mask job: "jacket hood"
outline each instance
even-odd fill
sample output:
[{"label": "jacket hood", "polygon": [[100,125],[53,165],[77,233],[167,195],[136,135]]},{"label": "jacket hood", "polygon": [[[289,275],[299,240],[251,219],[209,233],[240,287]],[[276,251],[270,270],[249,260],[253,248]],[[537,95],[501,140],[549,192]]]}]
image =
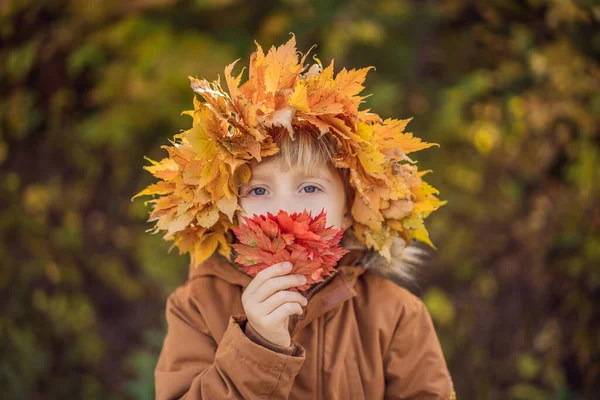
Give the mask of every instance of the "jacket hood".
[{"label": "jacket hood", "polygon": [[393,237],[390,249],[391,257],[390,263],[381,255],[377,251],[369,249],[366,245],[357,239],[352,229],[346,231],[341,243],[343,247],[349,250],[361,250],[364,254],[360,262],[362,267],[391,281],[400,286],[415,283],[417,273],[420,267],[424,265],[429,252],[425,249],[418,247],[414,241],[408,245],[405,240],[398,236]]}]

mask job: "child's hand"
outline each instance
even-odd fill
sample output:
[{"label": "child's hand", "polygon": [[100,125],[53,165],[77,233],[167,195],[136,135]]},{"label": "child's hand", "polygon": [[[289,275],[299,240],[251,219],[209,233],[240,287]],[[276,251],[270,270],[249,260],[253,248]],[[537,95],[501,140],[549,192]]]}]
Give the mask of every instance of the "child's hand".
[{"label": "child's hand", "polygon": [[[307,299],[302,294],[284,289],[305,284],[307,279],[302,275],[287,275],[291,270],[291,263],[283,262],[268,267],[259,272],[253,279],[242,294],[242,302],[248,321],[261,336],[273,343],[285,347],[289,347],[291,343],[288,327],[289,316],[293,314],[302,314],[303,308],[307,303]],[[289,264],[289,268],[285,268],[285,264]]]}]

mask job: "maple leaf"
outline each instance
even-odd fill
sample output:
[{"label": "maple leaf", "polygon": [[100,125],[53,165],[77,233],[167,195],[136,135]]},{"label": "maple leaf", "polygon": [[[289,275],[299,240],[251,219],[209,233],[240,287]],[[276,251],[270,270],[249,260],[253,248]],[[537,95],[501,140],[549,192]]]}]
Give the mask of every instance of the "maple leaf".
[{"label": "maple leaf", "polygon": [[293,265],[291,273],[304,275],[307,279],[306,284],[288,289],[293,291],[306,290],[314,283],[322,281],[333,272],[338,261],[348,250],[341,248],[340,242],[345,229],[337,229],[332,226],[326,227],[326,213],[324,209],[315,217],[306,210],[300,213],[289,214],[281,209],[277,214],[255,215],[251,218],[243,216],[244,222],[232,230],[240,242],[230,245],[237,251],[238,255],[234,261],[242,266],[240,269],[252,276],[271,265],[285,261],[290,261]]}]

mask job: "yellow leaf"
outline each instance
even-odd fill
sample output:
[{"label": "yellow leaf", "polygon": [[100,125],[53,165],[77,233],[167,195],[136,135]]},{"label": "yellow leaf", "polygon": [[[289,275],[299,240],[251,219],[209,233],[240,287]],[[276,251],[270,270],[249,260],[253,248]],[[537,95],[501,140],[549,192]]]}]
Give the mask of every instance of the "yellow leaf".
[{"label": "yellow leaf", "polygon": [[307,112],[311,111],[308,105],[307,91],[307,87],[304,81],[299,81],[296,85],[292,94],[288,100],[288,104],[296,109],[300,111]]},{"label": "yellow leaf", "polygon": [[302,67],[298,62],[298,57],[296,51],[296,45],[295,36],[292,35],[288,42],[276,48],[272,46],[264,59],[264,63],[266,67],[264,71],[264,91],[273,93],[282,88],[289,88],[293,86],[298,74]]},{"label": "yellow leaf", "polygon": [[358,149],[357,154],[359,159],[366,172],[375,177],[379,177],[385,171],[387,160],[384,155],[380,152],[376,150],[366,150]]},{"label": "yellow leaf", "polygon": [[360,161],[365,170],[370,174],[376,177],[380,177],[385,171],[387,167],[388,161],[383,153],[382,154],[374,144],[373,133],[373,128],[369,125],[359,121],[357,123],[357,135],[362,142],[357,150],[357,154]]},{"label": "yellow leaf", "polygon": [[176,185],[176,190],[175,188],[174,194],[179,197],[183,200],[187,202],[191,202],[194,198],[195,194],[192,186],[182,183]]},{"label": "yellow leaf", "polygon": [[307,86],[308,106],[310,110],[309,114],[321,115],[324,114],[336,114],[344,112],[344,105],[342,101],[346,99],[339,91],[333,78],[334,68],[334,61],[332,60],[329,66],[322,70],[321,73],[311,78],[306,79],[303,83]]},{"label": "yellow leaf", "polygon": [[413,118],[401,120],[388,118],[381,124],[377,124],[373,125],[374,133],[380,147],[381,151],[385,152],[390,156],[400,156],[408,154],[412,152],[435,146],[441,147],[436,143],[431,143],[423,142],[419,137],[414,137],[412,133],[403,133],[406,126]]},{"label": "yellow leaf", "polygon": [[180,215],[176,215],[173,219],[168,225],[168,234],[171,235],[177,232],[184,230],[188,225],[194,218],[196,214],[197,210],[196,208],[191,208]]},{"label": "yellow leaf", "polygon": [[241,81],[242,75],[245,69],[245,66],[236,78],[231,75],[234,65],[241,59],[239,58],[226,66],[224,73],[230,94],[232,98],[237,98],[237,90]]},{"label": "yellow leaf", "polygon": [[219,218],[219,210],[214,204],[208,203],[210,204],[205,205],[200,212],[198,212],[196,217],[197,221],[202,227],[209,228],[213,226],[217,222]]},{"label": "yellow leaf", "polygon": [[231,255],[232,249],[225,236],[226,235],[219,235],[219,245],[218,250],[219,254],[220,254],[225,257],[229,260],[231,261]]},{"label": "yellow leaf", "polygon": [[352,206],[351,212],[354,220],[363,224],[374,230],[380,230],[383,219],[380,213],[373,211],[371,207],[369,207],[358,193],[355,194],[355,199]]},{"label": "yellow leaf", "polygon": [[196,191],[195,192],[193,202],[199,205],[203,205],[210,202],[212,199],[210,195],[207,191],[205,187],[197,187]]},{"label": "yellow leaf", "polygon": [[374,249],[378,251],[391,244],[391,240],[392,240],[389,227],[385,226],[384,229],[380,229],[375,231],[364,225],[359,223],[355,223],[355,233],[360,240],[362,235],[362,241],[370,248]]},{"label": "yellow leaf", "polygon": [[410,230],[410,236],[427,244],[434,249],[437,249],[431,241],[429,237],[429,234],[424,225],[423,219],[420,215],[414,214],[412,216],[402,221],[403,226]]},{"label": "yellow leaf", "polygon": [[447,203],[447,200],[442,201],[435,199],[428,199],[421,202],[415,203],[415,213],[420,213],[424,219],[431,214],[431,213]]},{"label": "yellow leaf", "polygon": [[295,113],[295,110],[291,107],[286,107],[274,111],[264,116],[261,116],[259,119],[263,125],[268,127],[277,126],[284,127],[288,132],[291,138],[293,139],[295,134],[291,123]]},{"label": "yellow leaf", "polygon": [[421,177],[429,173],[431,173],[434,171],[430,169],[428,170],[418,171],[417,173],[418,177]]},{"label": "yellow leaf", "polygon": [[402,225],[401,221],[392,219],[390,219],[386,221],[388,225],[391,229],[395,230],[398,232],[402,232],[405,230],[403,226]]},{"label": "yellow leaf", "polygon": [[212,193],[212,198],[215,200],[225,196],[229,198],[233,197],[235,195],[230,191],[229,184],[229,170],[225,164],[221,164],[219,170],[220,170],[214,182]]},{"label": "yellow leaf", "polygon": [[423,182],[418,185],[412,188],[411,189],[414,194],[415,194],[418,201],[421,201],[425,199],[429,196],[440,192],[437,189],[425,182]]},{"label": "yellow leaf", "polygon": [[233,177],[233,181],[235,185],[239,185],[246,184],[248,183],[251,177],[251,170],[248,164],[244,164],[240,166],[239,166],[234,173]]},{"label": "yellow leaf", "polygon": [[[374,65],[364,68],[356,70],[356,68],[348,71],[345,67],[338,73],[335,79],[335,85],[338,89],[341,92],[345,95],[351,97],[356,95],[360,93],[365,87],[361,84],[365,81],[367,73],[371,69],[375,69]],[[364,98],[360,98],[361,100]]]},{"label": "yellow leaf", "polygon": [[197,160],[214,158],[216,154],[216,142],[210,134],[208,134],[207,127],[211,122],[203,119],[200,124],[192,128],[185,132],[185,137],[189,142],[195,153],[195,159]]},{"label": "yellow leaf", "polygon": [[206,161],[202,170],[198,184],[200,186],[204,186],[212,182],[217,176],[219,172],[219,161],[215,159]]},{"label": "yellow leaf", "polygon": [[228,174],[234,175],[237,168],[241,165],[247,163],[247,161],[238,157],[230,152],[225,146],[217,145],[217,153],[219,158],[224,164],[229,165],[229,169]]},{"label": "yellow leaf", "polygon": [[151,185],[144,189],[134,196],[131,200],[132,200],[140,196],[157,194],[160,195],[164,195],[172,193],[175,189],[175,183],[164,182],[159,182]]},{"label": "yellow leaf", "polygon": [[357,126],[356,133],[358,136],[357,141],[367,144],[373,145],[374,141],[373,140],[373,126],[372,126],[361,121],[357,121]]},{"label": "yellow leaf", "polygon": [[381,211],[384,217],[389,219],[393,219],[400,220],[410,215],[413,211],[416,205],[411,201],[404,199],[394,201],[390,202],[390,207]]},{"label": "yellow leaf", "polygon": [[173,160],[169,158],[164,158],[159,163],[146,157],[145,158],[154,164],[151,166],[144,166],[143,168],[151,173],[154,177],[165,180],[170,180],[175,177],[178,173],[179,167],[177,163]]},{"label": "yellow leaf", "polygon": [[195,268],[199,266],[211,256],[215,251],[219,242],[219,236],[222,236],[222,234],[212,233],[205,236],[204,240],[196,242],[193,249],[191,253],[191,262],[194,267]]},{"label": "yellow leaf", "polygon": [[197,185],[199,184],[202,171],[206,164],[204,160],[193,160],[183,169],[181,177],[181,182],[188,185]]}]

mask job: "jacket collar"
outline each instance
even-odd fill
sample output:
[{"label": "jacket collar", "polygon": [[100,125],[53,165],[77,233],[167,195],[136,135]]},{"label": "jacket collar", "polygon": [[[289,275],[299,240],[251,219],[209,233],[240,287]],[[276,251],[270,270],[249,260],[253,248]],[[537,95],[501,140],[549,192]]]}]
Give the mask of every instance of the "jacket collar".
[{"label": "jacket collar", "polygon": [[[292,322],[296,331],[307,325],[316,318],[358,294],[354,288],[358,277],[364,273],[366,269],[358,263],[365,250],[355,249],[346,254],[339,260],[334,274],[329,281],[313,293],[302,316],[297,316],[297,321]],[[214,276],[241,287],[244,291],[253,278],[224,257],[216,253],[196,268],[190,266],[189,279],[200,276]]]}]

